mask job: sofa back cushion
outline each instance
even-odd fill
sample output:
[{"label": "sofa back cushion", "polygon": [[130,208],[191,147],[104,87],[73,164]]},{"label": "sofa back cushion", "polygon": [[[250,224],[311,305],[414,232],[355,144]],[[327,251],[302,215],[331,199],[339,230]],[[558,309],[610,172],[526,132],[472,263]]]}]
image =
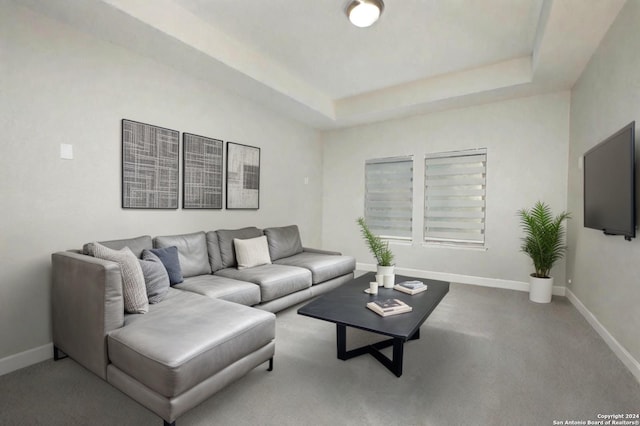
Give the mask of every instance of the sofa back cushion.
[{"label": "sofa back cushion", "polygon": [[217,230],[216,233],[218,237],[218,241],[223,268],[236,267],[237,263],[235,255],[234,238],[239,239],[247,239],[259,237],[264,235],[263,231],[255,227],[249,227],[233,230]]},{"label": "sofa back cushion", "polygon": [[211,274],[205,233],[201,231],[196,233],[165,236],[158,236],[153,239],[153,244],[155,248],[165,248],[174,246],[177,247],[180,266],[184,278],[200,275]]},{"label": "sofa back cushion", "polygon": [[211,267],[212,273],[224,268],[223,265],[219,245],[217,231],[208,231],[206,234],[206,239],[208,252],[209,262]]},{"label": "sofa back cushion", "polygon": [[264,233],[267,237],[270,254],[272,261],[302,253],[303,249],[299,232],[297,225],[290,225],[292,226],[265,228]]},{"label": "sofa back cushion", "polygon": [[[137,258],[141,258],[142,252],[145,249],[149,249],[153,248],[152,242],[152,238],[147,235],[127,239],[104,241],[100,241],[99,243],[104,246],[114,250],[120,250],[128,246],[129,248]],[[87,255],[94,256],[93,243],[88,243],[83,246],[83,254]]]}]

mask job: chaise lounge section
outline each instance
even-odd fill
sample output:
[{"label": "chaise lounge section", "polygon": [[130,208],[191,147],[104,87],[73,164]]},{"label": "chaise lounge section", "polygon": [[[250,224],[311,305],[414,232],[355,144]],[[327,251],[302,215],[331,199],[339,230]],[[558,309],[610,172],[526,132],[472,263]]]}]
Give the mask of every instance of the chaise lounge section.
[{"label": "chaise lounge section", "polygon": [[[146,236],[99,243],[113,250],[130,250],[139,260],[147,249],[177,249],[177,262],[183,281],[168,287],[161,302],[149,304],[147,313],[126,313],[122,267],[119,263],[91,256],[93,245],[87,244],[82,251],[57,252],[52,255],[53,273],[52,297],[54,357],[58,360],[63,352],[162,418],[166,424],[174,424],[178,417],[267,360],[271,371],[275,349],[275,312],[330,290],[352,279],[355,268],[355,258],[337,253],[303,248],[297,226],[260,229],[254,227],[154,237]],[[258,264],[251,266],[253,259],[236,255],[236,247],[256,248]]]}]

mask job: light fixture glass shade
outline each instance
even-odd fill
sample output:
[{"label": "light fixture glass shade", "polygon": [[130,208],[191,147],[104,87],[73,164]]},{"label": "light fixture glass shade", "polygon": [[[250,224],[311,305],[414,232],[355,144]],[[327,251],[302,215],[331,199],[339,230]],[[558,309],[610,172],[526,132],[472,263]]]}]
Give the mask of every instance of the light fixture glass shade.
[{"label": "light fixture glass shade", "polygon": [[347,9],[347,14],[352,24],[362,28],[370,26],[378,20],[384,7],[382,0],[355,0],[350,3]]}]

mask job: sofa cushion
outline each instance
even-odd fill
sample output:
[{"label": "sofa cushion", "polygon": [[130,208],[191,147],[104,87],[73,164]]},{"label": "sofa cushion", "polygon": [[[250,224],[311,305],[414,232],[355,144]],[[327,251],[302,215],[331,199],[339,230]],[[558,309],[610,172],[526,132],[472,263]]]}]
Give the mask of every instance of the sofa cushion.
[{"label": "sofa cushion", "polygon": [[215,231],[208,231],[206,234],[207,249],[208,253],[209,261],[212,272],[223,269],[223,265],[220,251],[217,232]]},{"label": "sofa cushion", "polygon": [[290,266],[271,264],[240,270],[236,268],[227,268],[217,271],[216,275],[243,281],[251,282],[259,285],[261,294],[261,302],[266,302],[310,287],[312,283],[311,272],[306,269]]},{"label": "sofa cushion", "polygon": [[292,226],[281,227],[265,228],[263,233],[267,236],[268,242],[269,250],[272,261],[302,253],[303,249],[299,232],[297,225],[290,225]]},{"label": "sofa cushion", "polygon": [[188,292],[171,289],[163,302],[151,306],[148,315],[131,315],[127,317],[125,326],[108,334],[108,357],[114,366],[156,392],[168,398],[175,397],[188,390],[247,355],[271,343],[275,336],[275,315],[267,312],[222,300],[214,299]]},{"label": "sofa cushion", "polygon": [[127,246],[119,250],[114,250],[96,242],[91,246],[95,257],[116,262],[119,265],[122,277],[124,310],[129,313],[147,313],[149,305],[143,273],[137,257],[133,253]]},{"label": "sofa cushion", "polygon": [[194,277],[185,278],[184,282],[174,286],[174,288],[195,293],[212,298],[216,298],[249,306],[252,306],[260,303],[260,290],[259,286],[253,283],[231,279],[215,275],[202,275]]},{"label": "sofa cushion", "polygon": [[311,271],[313,284],[316,284],[353,272],[356,266],[355,258],[350,256],[321,254],[308,252],[304,252],[290,257],[280,259],[273,263],[285,265],[294,266],[307,269]]},{"label": "sofa cushion", "polygon": [[155,248],[164,248],[173,246],[177,247],[179,260],[183,277],[188,277],[206,274],[211,274],[211,267],[209,263],[206,236],[204,232],[198,232],[194,233],[166,236],[156,236],[153,241]]},{"label": "sofa cushion", "polygon": [[[174,245],[173,247],[168,247],[152,249],[148,251],[156,255],[161,260],[167,271],[171,285],[177,284],[183,281],[183,277],[177,249]],[[146,249],[143,253],[143,258],[147,251]]]},{"label": "sofa cushion", "polygon": [[[116,250],[120,250],[125,247],[129,247],[129,248],[137,258],[141,258],[142,252],[145,249],[149,249],[153,248],[152,242],[152,238],[147,235],[126,239],[103,241],[98,242],[106,247]],[[94,256],[93,247],[93,241],[84,245],[83,248],[82,253],[86,255]]]},{"label": "sofa cushion", "polygon": [[170,280],[166,269],[161,260],[154,254],[147,250],[143,252],[143,259],[139,260],[143,274],[146,288],[147,296],[150,304],[154,304],[163,300],[170,286]]},{"label": "sofa cushion", "polygon": [[255,227],[249,227],[245,228],[232,230],[217,230],[216,233],[218,237],[218,240],[222,263],[222,267],[225,268],[233,267],[237,266],[234,243],[233,242],[234,238],[243,239],[248,239],[258,237],[264,235],[262,230]]},{"label": "sofa cushion", "polygon": [[269,253],[269,249],[266,236],[259,237],[248,239],[234,239],[234,245],[238,267],[238,269],[244,269],[267,264],[271,264],[271,259]]}]

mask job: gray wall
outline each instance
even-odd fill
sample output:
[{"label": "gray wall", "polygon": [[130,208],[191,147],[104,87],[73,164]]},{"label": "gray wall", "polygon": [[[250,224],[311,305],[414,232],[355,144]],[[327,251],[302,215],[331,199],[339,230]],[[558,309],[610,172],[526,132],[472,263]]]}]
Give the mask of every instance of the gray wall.
[{"label": "gray wall", "polygon": [[[392,244],[398,267],[500,280],[526,282],[533,269],[528,258],[519,251],[521,234],[516,210],[532,206],[538,199],[546,201],[557,212],[566,209],[567,165],[569,130],[569,92],[513,100],[419,116],[331,132],[323,133],[324,152],[323,241],[345,252],[356,255],[360,263],[375,264],[360,236],[355,221],[364,211],[364,164],[366,159],[414,154],[414,242]],[[465,249],[422,245],[424,162],[424,154],[473,148],[487,148],[486,242],[487,250]],[[564,285],[564,263],[560,262],[552,271],[557,285]]]},{"label": "gray wall", "polygon": [[569,170],[569,206],[576,213],[569,229],[569,243],[572,249],[567,265],[567,277],[573,280],[569,288],[585,306],[607,330],[636,360],[640,360],[640,240],[626,241],[621,237],[606,236],[598,231],[584,228],[582,208],[583,198],[582,171],[579,167],[579,158],[589,149],[631,121],[636,120],[636,139],[640,138],[640,44],[640,1],[629,1],[620,13],[572,91],[571,102],[571,128]]},{"label": "gray wall", "polygon": [[[1,1],[0,8],[0,126],[2,133],[0,163],[2,206],[0,261],[0,359],[50,343],[50,254],[55,251],[79,247],[87,241],[128,237],[144,234],[158,235],[254,225],[262,227],[299,224],[304,245],[316,246],[320,244],[322,148],[318,132],[281,117],[257,105],[122,48],[96,39],[9,2]],[[261,198],[259,211],[198,211],[186,210],[154,211],[121,209],[121,118],[130,119],[261,148]],[[73,144],[75,160],[63,160],[59,158],[60,143]]]}]

